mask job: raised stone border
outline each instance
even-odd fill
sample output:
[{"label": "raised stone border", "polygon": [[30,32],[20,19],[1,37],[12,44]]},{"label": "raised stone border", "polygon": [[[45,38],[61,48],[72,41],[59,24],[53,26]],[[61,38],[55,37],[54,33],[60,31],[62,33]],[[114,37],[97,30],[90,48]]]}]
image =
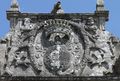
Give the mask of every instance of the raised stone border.
[{"label": "raised stone border", "polygon": [[108,76],[96,77],[33,77],[35,76],[31,77],[33,76],[29,77],[21,77],[23,76],[19,77],[9,77],[1,76],[0,79],[0,81],[120,81],[120,76],[114,76],[116,77],[112,76]]}]

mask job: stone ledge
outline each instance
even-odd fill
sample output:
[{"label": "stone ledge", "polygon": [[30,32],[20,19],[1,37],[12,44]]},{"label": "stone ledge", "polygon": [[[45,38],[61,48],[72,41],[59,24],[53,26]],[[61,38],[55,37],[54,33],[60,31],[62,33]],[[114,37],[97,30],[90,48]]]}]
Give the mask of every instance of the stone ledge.
[{"label": "stone ledge", "polygon": [[23,76],[19,77],[9,77],[1,76],[0,81],[120,81],[120,76],[109,76],[95,77],[21,77]]}]

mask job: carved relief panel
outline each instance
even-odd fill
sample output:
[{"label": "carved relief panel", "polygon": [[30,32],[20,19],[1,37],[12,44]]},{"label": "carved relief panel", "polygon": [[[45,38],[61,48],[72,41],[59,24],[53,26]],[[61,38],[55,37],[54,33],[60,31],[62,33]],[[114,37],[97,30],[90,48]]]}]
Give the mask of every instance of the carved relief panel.
[{"label": "carved relief panel", "polygon": [[[34,42],[33,43],[31,47],[30,45],[30,51],[31,59],[33,63],[36,70],[40,71],[40,75],[44,75],[47,74],[52,76],[56,76],[56,75],[60,76],[65,75],[80,75],[82,71],[81,70],[80,66],[83,66],[81,65],[84,54],[84,49],[83,42],[77,32],[74,32],[74,28],[69,24],[71,22],[64,20],[59,20],[55,19],[57,20],[48,20],[43,23],[42,22],[43,26],[42,30],[38,30],[35,36]],[[40,23],[39,25],[41,25]]]},{"label": "carved relief panel", "polygon": [[[111,57],[113,57],[112,53],[107,42],[103,40],[105,42],[99,42],[101,37],[104,37],[97,31],[99,31],[93,18],[88,18],[88,22],[86,19],[86,23],[82,22],[77,23],[72,21],[60,19],[52,19],[46,20],[41,22],[31,23],[31,19],[25,17],[24,22],[20,20],[18,23],[17,27],[19,28],[16,30],[20,32],[19,36],[16,32],[15,38],[19,40],[17,44],[15,44],[18,41],[13,41],[15,46],[12,46],[9,51],[8,56],[7,62],[5,68],[5,72],[4,74],[15,76],[22,76],[20,75],[29,76],[79,76],[93,76],[97,75],[98,76],[102,76],[108,73],[112,72],[112,66],[114,63],[114,58],[112,61]],[[109,48],[108,49],[100,47],[100,45],[105,45]],[[14,34],[10,36],[14,37]],[[98,70],[98,69],[103,69],[99,71]]]}]

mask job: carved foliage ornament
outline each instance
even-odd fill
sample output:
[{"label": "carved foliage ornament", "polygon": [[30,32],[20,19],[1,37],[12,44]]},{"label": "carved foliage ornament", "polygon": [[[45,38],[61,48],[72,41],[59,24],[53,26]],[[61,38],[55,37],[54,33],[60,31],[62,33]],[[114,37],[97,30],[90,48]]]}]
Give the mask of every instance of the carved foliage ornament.
[{"label": "carved foliage ornament", "polygon": [[[93,55],[91,51],[92,45],[94,49],[95,48],[96,48],[94,44],[96,42],[90,33],[86,29],[87,26],[83,23],[80,22],[79,24],[71,21],[60,19],[53,19],[55,20],[50,19],[42,22],[39,22],[35,24],[33,23],[34,25],[31,30],[27,29],[27,31],[22,29],[21,34],[22,34],[20,38],[18,39],[22,41],[19,47],[12,47],[8,57],[9,57],[7,67],[6,67],[7,72],[13,75],[18,75],[19,77],[22,73],[23,72],[15,73],[19,66],[24,65],[26,69],[29,68],[29,71],[25,72],[27,71],[23,71],[26,73],[28,72],[30,76],[31,75],[46,76],[62,76],[66,75],[75,76],[80,76],[84,75],[85,72],[83,72],[86,67],[89,67],[92,71],[92,69],[95,70],[94,72],[96,72],[95,68],[97,68],[93,66],[97,61],[94,64],[93,62],[95,61],[93,57],[91,56]],[[99,48],[95,50],[99,51]],[[106,63],[104,62],[100,61],[101,63]],[[93,64],[91,64],[89,66],[89,62]],[[29,29],[29,27],[27,24],[26,25]],[[26,50],[24,50],[22,49],[26,48]],[[13,68],[13,65],[14,66],[16,67]],[[13,64],[11,63],[16,62]],[[103,52],[105,51],[103,50],[102,50]]]}]

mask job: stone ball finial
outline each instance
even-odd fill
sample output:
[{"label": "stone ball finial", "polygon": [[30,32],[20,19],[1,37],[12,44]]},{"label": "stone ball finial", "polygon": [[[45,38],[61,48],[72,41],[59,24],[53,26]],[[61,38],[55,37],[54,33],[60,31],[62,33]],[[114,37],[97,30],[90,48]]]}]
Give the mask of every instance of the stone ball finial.
[{"label": "stone ball finial", "polygon": [[97,0],[97,5],[104,5],[104,0]]},{"label": "stone ball finial", "polygon": [[19,5],[17,0],[12,0],[11,5],[10,11],[19,11]]},{"label": "stone ball finial", "polygon": [[104,5],[104,0],[97,0],[96,9],[98,11],[104,11],[105,10]]}]

